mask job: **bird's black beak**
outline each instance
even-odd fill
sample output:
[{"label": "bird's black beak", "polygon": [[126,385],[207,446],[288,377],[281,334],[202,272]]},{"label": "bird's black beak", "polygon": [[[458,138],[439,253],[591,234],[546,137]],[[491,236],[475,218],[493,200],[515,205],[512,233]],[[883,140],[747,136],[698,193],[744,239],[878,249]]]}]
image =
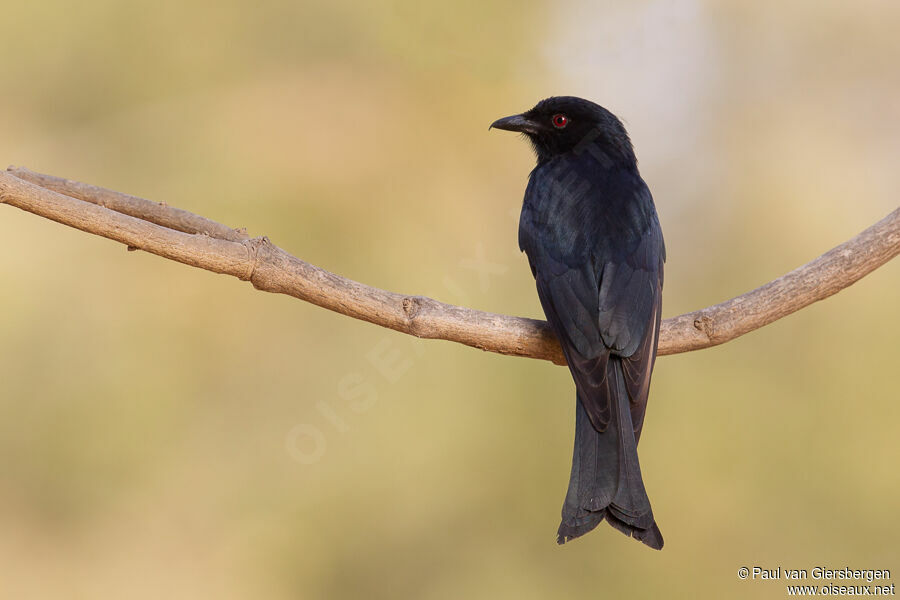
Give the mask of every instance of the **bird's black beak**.
[{"label": "bird's black beak", "polygon": [[538,133],[538,125],[521,114],[501,118],[497,120],[490,125],[489,129],[495,128],[503,130],[527,133]]}]

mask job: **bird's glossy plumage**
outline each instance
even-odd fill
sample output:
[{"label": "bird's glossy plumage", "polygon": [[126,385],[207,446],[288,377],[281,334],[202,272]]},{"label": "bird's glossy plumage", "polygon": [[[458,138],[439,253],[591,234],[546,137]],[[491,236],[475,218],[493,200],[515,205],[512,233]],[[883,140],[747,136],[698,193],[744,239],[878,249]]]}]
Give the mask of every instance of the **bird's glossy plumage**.
[{"label": "bird's glossy plumage", "polygon": [[555,97],[544,100],[524,114],[499,120],[492,126],[526,133],[533,145],[539,160],[529,179],[520,219],[519,243],[529,260],[545,315],[559,338],[577,389],[576,431],[571,478],[558,534],[560,544],[588,532],[605,518],[612,526],[656,549],[664,544],[645,492],[638,461],[637,445],[643,425],[659,327],[665,251],[662,234],[650,191],[640,176],[631,143],[620,121],[606,109],[581,98]]}]

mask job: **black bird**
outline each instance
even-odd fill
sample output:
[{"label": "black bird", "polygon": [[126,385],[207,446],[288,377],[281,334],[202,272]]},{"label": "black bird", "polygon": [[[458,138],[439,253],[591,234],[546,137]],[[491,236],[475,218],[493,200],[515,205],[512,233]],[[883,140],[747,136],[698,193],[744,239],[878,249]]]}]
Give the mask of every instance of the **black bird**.
[{"label": "black bird", "polygon": [[659,330],[665,253],[664,241],[650,191],[640,175],[630,139],[619,119],[600,105],[575,97],[550,97],[524,113],[496,120],[490,127],[524,133],[537,154],[537,164],[529,178],[519,223],[519,246],[527,255],[546,318],[558,337],[576,385],[576,419],[573,465],[557,538],[560,544],[593,530],[604,518],[615,528],[657,550],[664,546],[641,476],[637,448],[644,419]]}]

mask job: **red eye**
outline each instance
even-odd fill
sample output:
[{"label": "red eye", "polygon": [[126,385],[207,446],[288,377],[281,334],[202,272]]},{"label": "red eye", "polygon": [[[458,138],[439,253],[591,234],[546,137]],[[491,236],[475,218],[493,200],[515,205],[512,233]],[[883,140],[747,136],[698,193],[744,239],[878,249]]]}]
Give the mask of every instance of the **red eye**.
[{"label": "red eye", "polygon": [[569,121],[565,115],[561,114],[557,114],[552,117],[552,122],[554,126],[558,129],[562,129],[562,128],[566,127]]}]

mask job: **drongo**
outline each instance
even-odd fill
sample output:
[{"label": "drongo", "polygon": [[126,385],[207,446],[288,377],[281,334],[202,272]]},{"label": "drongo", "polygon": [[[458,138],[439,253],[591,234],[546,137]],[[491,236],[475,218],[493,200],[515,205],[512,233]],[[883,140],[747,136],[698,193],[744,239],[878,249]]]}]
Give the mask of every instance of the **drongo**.
[{"label": "drongo", "polygon": [[592,530],[604,519],[615,528],[657,550],[664,545],[642,480],[637,450],[644,419],[659,330],[665,253],[664,241],[650,191],[640,175],[630,138],[619,119],[601,106],[577,97],[550,97],[524,113],[496,120],[490,127],[523,133],[531,143],[538,160],[530,174],[519,223],[519,247],[527,255],[543,310],[563,349],[577,392],[573,462],[558,535],[560,545]]}]

